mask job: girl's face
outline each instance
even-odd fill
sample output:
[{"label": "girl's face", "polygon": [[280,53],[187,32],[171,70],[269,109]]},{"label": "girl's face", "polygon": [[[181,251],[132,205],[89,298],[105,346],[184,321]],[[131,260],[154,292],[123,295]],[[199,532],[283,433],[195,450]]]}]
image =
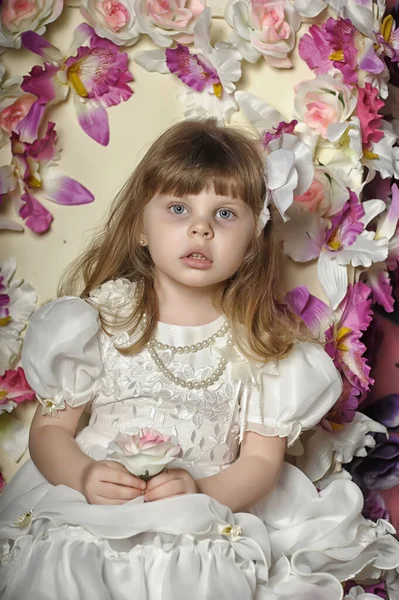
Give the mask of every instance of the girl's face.
[{"label": "girl's face", "polygon": [[216,195],[213,186],[197,195],[190,195],[180,198],[169,195],[155,195],[145,207],[143,219],[143,237],[146,242],[156,269],[156,278],[159,282],[165,278],[190,287],[201,287],[212,286],[226,280],[236,272],[242,263],[252,238],[255,234],[255,220],[252,210],[244,201],[227,196]]}]

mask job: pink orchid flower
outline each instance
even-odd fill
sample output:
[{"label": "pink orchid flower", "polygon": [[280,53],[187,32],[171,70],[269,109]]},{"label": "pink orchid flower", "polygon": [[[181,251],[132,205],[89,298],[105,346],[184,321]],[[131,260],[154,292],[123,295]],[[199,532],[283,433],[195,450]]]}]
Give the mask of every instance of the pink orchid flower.
[{"label": "pink orchid flower", "polygon": [[344,378],[344,383],[342,395],[326,417],[326,419],[334,430],[332,423],[339,424],[351,422],[360,399],[360,394],[368,389],[373,382],[369,375],[370,369],[363,355],[366,349],[360,339],[372,320],[370,288],[361,281],[355,284],[350,284],[346,295],[335,312],[321,300],[311,294],[305,286],[296,287],[288,293],[286,299],[292,311],[300,317],[313,333],[324,336],[325,342],[325,349]]},{"label": "pink orchid flower", "polygon": [[315,24],[310,27],[308,33],[301,37],[298,48],[300,56],[316,74],[334,73],[335,68],[341,72],[344,83],[348,85],[354,85],[359,82],[360,72],[364,72],[368,76],[382,76],[388,71],[383,56],[396,56],[393,44],[397,46],[397,36],[392,26],[392,16],[388,24],[382,27],[382,33],[369,31],[369,37],[363,34],[350,19],[330,17],[324,24],[320,25]]},{"label": "pink orchid flower", "polygon": [[58,173],[57,169],[60,152],[57,148],[57,139],[54,123],[49,122],[44,136],[31,143],[21,141],[19,135],[14,132],[11,137],[12,164],[0,168],[0,194],[10,194],[15,203],[20,216],[26,221],[26,226],[36,233],[42,233],[48,230],[53,219],[52,215],[35,197],[36,192],[41,192],[45,198],[58,204],[67,205],[74,205],[85,204],[93,201],[94,197],[89,190],[72,178]]},{"label": "pink orchid flower", "polygon": [[37,138],[40,121],[48,105],[53,105],[66,99],[70,91],[72,92],[79,123],[84,131],[94,140],[105,146],[109,143],[109,126],[106,108],[115,105],[130,98],[133,92],[127,83],[134,80],[128,68],[128,55],[112,42],[99,37],[87,23],[83,23],[76,28],[73,42],[65,58],[59,50],[33,31],[26,32],[21,36],[24,47],[45,59],[44,67],[35,66],[24,80],[21,86],[24,91],[34,95],[37,99],[26,117],[20,122],[16,131],[19,133],[21,140],[30,142]]},{"label": "pink orchid flower", "polygon": [[32,400],[36,398],[35,392],[30,387],[25,377],[24,371],[20,366],[16,369],[10,369],[6,371],[4,375],[0,376],[0,413],[5,410],[9,412],[19,404],[27,400]]}]

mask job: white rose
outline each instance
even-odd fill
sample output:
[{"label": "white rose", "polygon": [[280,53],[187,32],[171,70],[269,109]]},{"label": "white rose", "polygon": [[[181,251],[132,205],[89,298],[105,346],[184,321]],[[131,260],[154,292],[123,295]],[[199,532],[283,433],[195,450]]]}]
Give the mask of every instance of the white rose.
[{"label": "white rose", "polygon": [[130,433],[119,433],[113,442],[108,443],[108,448],[111,452],[106,457],[115,460],[122,464],[133,474],[145,480],[160,473],[167,465],[181,455],[182,450],[175,437],[164,435],[154,429],[145,427],[141,429],[136,428]]},{"label": "white rose", "polygon": [[225,13],[226,22],[234,29],[231,40],[237,45],[243,57],[250,62],[256,62],[261,55],[273,67],[286,68],[292,67],[292,63],[288,56],[295,46],[296,35],[301,23],[301,18],[289,0],[229,0],[226,6]]},{"label": "white rose", "polygon": [[105,282],[90,292],[90,304],[94,305],[104,314],[105,318],[110,317],[117,319],[124,319],[130,317],[132,314],[135,292],[136,288],[136,284],[125,278],[121,278],[114,280]]}]

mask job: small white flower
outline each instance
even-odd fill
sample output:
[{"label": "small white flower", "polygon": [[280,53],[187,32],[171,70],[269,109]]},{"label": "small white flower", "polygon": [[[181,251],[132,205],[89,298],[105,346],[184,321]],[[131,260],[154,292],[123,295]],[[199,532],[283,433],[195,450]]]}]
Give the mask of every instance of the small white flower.
[{"label": "small white flower", "polygon": [[28,526],[31,522],[32,518],[33,510],[32,508],[31,510],[19,516],[13,523],[16,526],[20,528],[24,528]]},{"label": "small white flower", "polygon": [[242,533],[242,528],[239,526],[234,526],[230,524],[226,524],[228,525],[218,525],[218,532],[222,535],[226,536],[227,537],[232,541],[236,541],[241,537]]}]

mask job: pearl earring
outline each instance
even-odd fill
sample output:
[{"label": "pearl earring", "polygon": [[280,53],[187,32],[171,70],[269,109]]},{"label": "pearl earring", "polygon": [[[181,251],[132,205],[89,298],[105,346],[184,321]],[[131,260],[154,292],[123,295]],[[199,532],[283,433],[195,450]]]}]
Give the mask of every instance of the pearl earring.
[{"label": "pearl earring", "polygon": [[141,240],[140,243],[142,246],[145,246],[146,244],[145,240]]}]

